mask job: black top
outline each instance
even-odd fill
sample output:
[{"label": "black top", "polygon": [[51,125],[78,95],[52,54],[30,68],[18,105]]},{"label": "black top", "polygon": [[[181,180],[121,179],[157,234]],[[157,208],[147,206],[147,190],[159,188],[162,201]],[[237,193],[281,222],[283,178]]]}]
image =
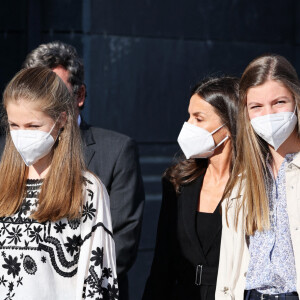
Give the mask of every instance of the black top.
[{"label": "black top", "polygon": [[[210,241],[211,232],[213,232],[217,231],[222,222],[221,218],[220,217],[220,203],[216,208],[214,212],[212,213],[201,212],[197,211],[196,218],[196,229],[199,241],[204,252],[208,252],[207,251],[210,246],[209,239]],[[221,241],[221,231],[216,237],[216,241],[218,239],[220,243]]]},{"label": "black top", "polygon": [[[214,224],[208,219],[206,220],[207,224],[203,221],[203,228],[207,228],[209,232],[206,236],[204,250],[199,240],[196,225],[198,201],[202,185],[204,174],[191,183],[183,187],[180,195],[176,195],[173,185],[165,178],[163,180],[163,196],[158,226],[155,251],[152,265],[150,275],[147,281],[143,297],[143,300],[172,300],[214,300],[217,276],[217,268],[219,260],[221,229],[221,215],[218,209],[214,215]],[[203,272],[201,278],[201,285],[195,285],[197,265],[202,266]]]}]

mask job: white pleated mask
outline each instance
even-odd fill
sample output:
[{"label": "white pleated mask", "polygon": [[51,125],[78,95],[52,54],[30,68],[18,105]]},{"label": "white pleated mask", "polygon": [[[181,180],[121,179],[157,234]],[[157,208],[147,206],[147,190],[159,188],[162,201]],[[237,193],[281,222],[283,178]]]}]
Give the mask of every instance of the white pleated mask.
[{"label": "white pleated mask", "polygon": [[200,127],[191,124],[187,122],[185,122],[178,137],[178,142],[181,148],[187,159],[192,158],[207,158],[213,155],[215,149],[225,142],[229,137],[227,136],[219,143],[215,147],[215,143],[213,139],[212,135],[224,126],[225,124],[222,125],[212,132],[208,132],[208,131]]},{"label": "white pleated mask", "polygon": [[284,141],[290,136],[294,129],[297,123],[297,117],[295,113],[296,111],[296,106],[294,112],[282,112],[256,117],[251,120],[251,124],[255,132],[263,139],[269,144],[273,146],[276,152]]},{"label": "white pleated mask", "polygon": [[55,142],[54,138],[52,137],[51,133],[56,123],[55,123],[49,132],[45,132],[40,130],[11,130],[10,132],[12,140],[17,150],[21,156],[27,166],[31,166],[32,165],[45,156],[50,152]]}]

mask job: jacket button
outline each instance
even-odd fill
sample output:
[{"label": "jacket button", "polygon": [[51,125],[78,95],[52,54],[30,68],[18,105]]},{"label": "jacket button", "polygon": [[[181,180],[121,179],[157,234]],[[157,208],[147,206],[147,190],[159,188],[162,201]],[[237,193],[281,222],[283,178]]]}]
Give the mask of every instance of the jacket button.
[{"label": "jacket button", "polygon": [[245,278],[247,276],[247,272],[245,272],[244,275]]}]

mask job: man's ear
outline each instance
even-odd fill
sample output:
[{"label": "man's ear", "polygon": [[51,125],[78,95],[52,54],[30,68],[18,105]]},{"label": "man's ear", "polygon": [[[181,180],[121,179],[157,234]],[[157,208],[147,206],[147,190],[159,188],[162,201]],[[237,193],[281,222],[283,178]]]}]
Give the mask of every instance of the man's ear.
[{"label": "man's ear", "polygon": [[59,129],[63,128],[67,120],[67,116],[66,112],[61,112],[58,122],[59,124]]},{"label": "man's ear", "polygon": [[78,91],[77,96],[77,105],[80,109],[84,104],[86,91],[86,88],[84,84],[82,85],[81,85]]}]

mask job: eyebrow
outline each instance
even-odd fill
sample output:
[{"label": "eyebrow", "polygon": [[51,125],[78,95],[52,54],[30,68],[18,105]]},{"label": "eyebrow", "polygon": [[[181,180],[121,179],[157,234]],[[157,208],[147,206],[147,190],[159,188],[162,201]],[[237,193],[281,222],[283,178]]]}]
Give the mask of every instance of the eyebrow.
[{"label": "eyebrow", "polygon": [[257,105],[258,104],[262,104],[259,102],[251,101],[253,102],[247,103],[247,106],[253,105],[253,104]]},{"label": "eyebrow", "polygon": [[188,111],[188,113],[194,116],[202,115],[204,116],[208,115],[205,113],[200,111],[191,113]]},{"label": "eyebrow", "polygon": [[[36,124],[41,125],[43,124],[39,121],[32,121],[28,122],[22,125],[26,125],[24,126],[29,125]],[[11,125],[18,125],[18,123],[10,120],[8,120],[8,123]]]},{"label": "eyebrow", "polygon": [[[276,101],[282,99],[292,100],[292,99],[286,96],[279,96],[271,100],[271,102]],[[247,104],[247,106],[253,104],[260,104],[262,103],[258,100],[255,100]]]}]

